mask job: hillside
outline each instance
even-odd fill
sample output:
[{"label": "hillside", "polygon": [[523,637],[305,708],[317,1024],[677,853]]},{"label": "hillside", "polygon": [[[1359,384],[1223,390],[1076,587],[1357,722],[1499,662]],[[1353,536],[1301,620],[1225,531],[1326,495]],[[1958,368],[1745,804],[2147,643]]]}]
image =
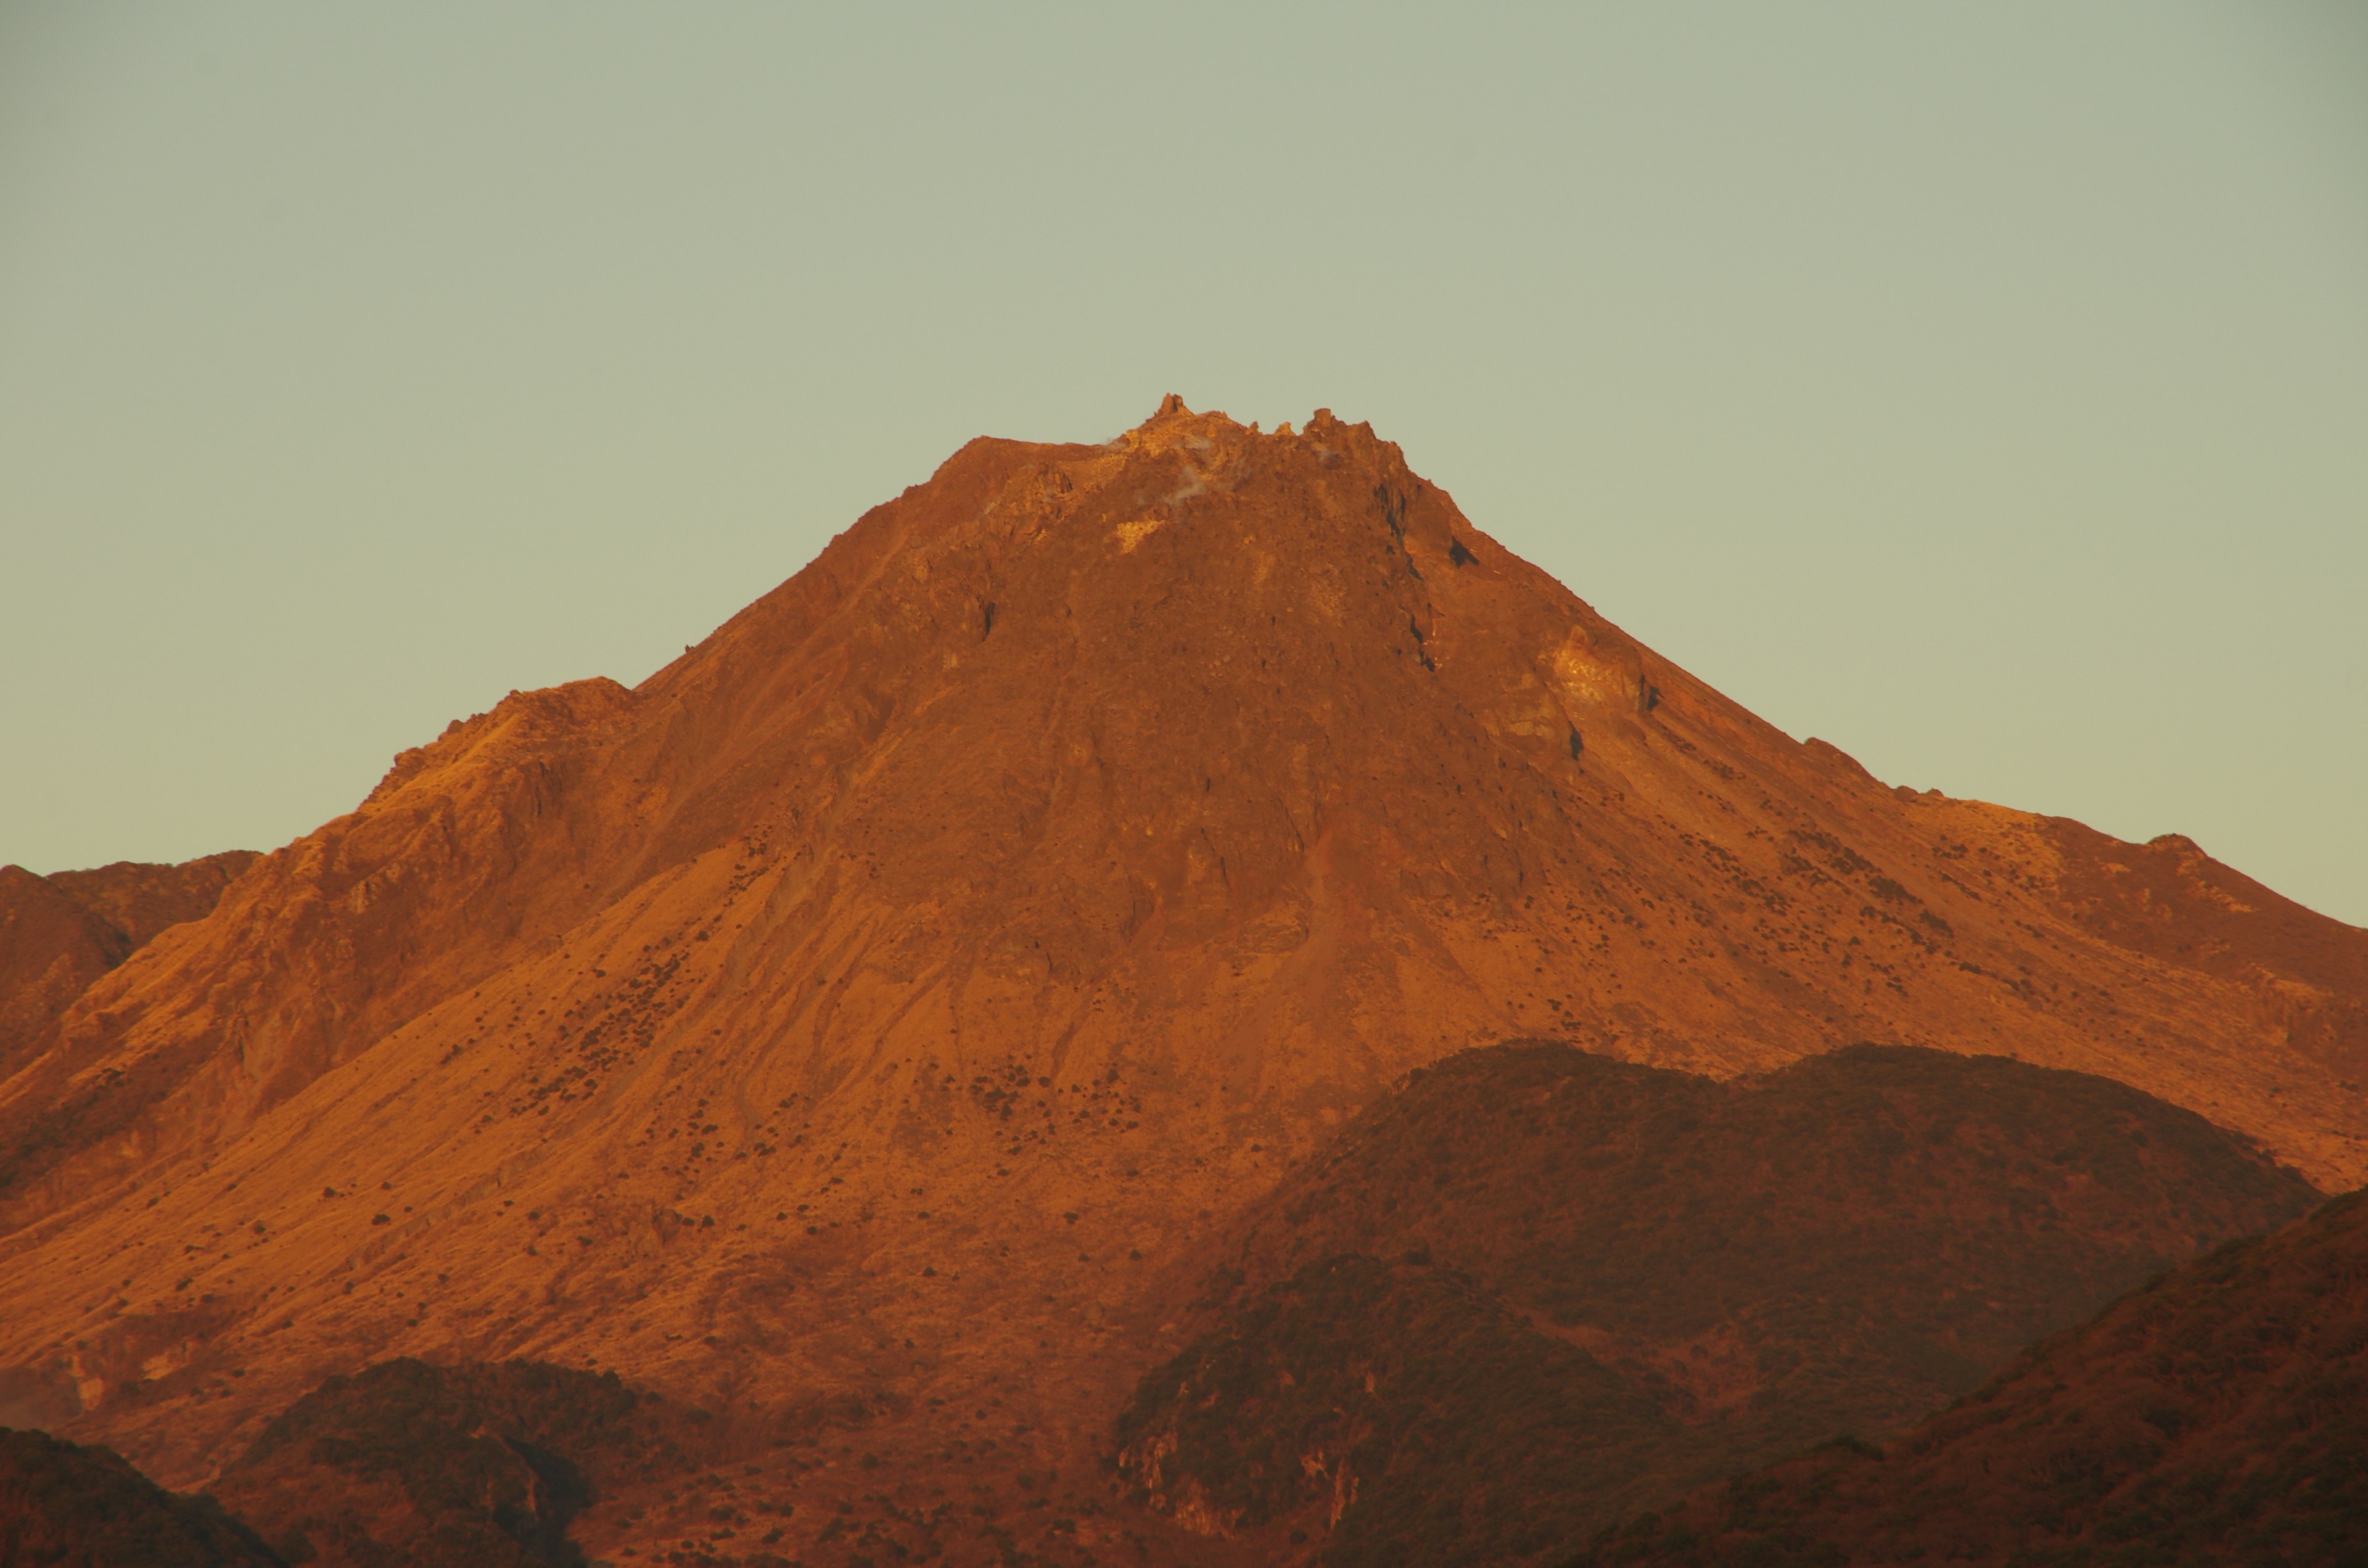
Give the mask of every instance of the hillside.
[{"label": "hillside", "polygon": [[1609,1533],[1582,1562],[1586,1567],[1748,1563],[1781,1568],[1947,1560],[1964,1563],[2359,1564],[2368,1545],[2368,1202],[2355,1191],[2274,1236],[2233,1244],[2139,1290],[2089,1323],[2044,1343],[1977,1393],[1885,1447],[1830,1446],[1736,1480]]},{"label": "hillside", "polygon": [[1908,1048],[1847,1047],[1758,1077],[1724,1083],[1535,1043],[1465,1052],[1417,1074],[1254,1210],[1230,1263],[1203,1288],[1198,1340],[1144,1381],[1120,1424],[1118,1466],[1144,1501],[1193,1528],[1245,1537],[1262,1561],[1381,1565],[1547,1562],[1627,1511],[1839,1433],[1884,1434],[1969,1391],[2026,1345],[2217,1242],[2285,1222],[2317,1201],[2309,1186],[2203,1119],[2106,1079]]},{"label": "hillside", "polygon": [[165,1492],[108,1449],[82,1447],[37,1431],[0,1429],[0,1563],[53,1568],[285,1568],[282,1560],[209,1498],[185,1498]]},{"label": "hillside", "polygon": [[[0,1408],[115,1446],[174,1486],[200,1484],[323,1379],[392,1358],[595,1367],[700,1409],[828,1412],[894,1500],[956,1444],[991,1445],[1002,1478],[1087,1475],[1136,1380],[1189,1339],[1163,1292],[1226,1224],[1406,1072],[1473,1045],[1543,1033],[1633,1062],[1717,1075],[1759,1073],[1854,1041],[1927,1046],[2110,1075],[2248,1134],[2328,1189],[2368,1175],[2368,935],[2294,907],[2176,839],[2133,846],[2008,809],[1884,789],[1829,744],[1795,742],[1717,695],[1486,537],[1371,430],[1320,414],[1303,429],[1262,432],[1169,402],[1141,428],[1095,446],[979,439],[637,688],[598,679],[512,697],[403,756],[357,810],[253,864],[204,919],[171,927],[83,989],[0,1081]],[[1106,1553],[1085,1518],[1042,1550]]]},{"label": "hillside", "polygon": [[678,1481],[717,1452],[713,1420],[632,1389],[617,1378],[525,1362],[441,1368],[404,1359],[381,1363],[350,1378],[334,1378],[273,1419],[246,1452],[227,1467],[213,1494],[292,1562],[443,1568],[577,1568],[586,1561],[569,1528],[592,1503],[632,1487]]},{"label": "hillside", "polygon": [[2124,1286],[2237,1230],[2275,1224],[2315,1200],[2305,1183],[2199,1119],[2110,1081],[1908,1048],[1848,1048],[1756,1078],[1723,1083],[1534,1042],[1459,1053],[1369,1109],[1245,1218],[1187,1316],[1197,1339],[1144,1381],[1118,1422],[1114,1490],[1099,1465],[1066,1476],[1022,1465],[991,1436],[950,1437],[960,1414],[902,1425],[941,1446],[915,1453],[863,1408],[695,1411],[608,1374],[529,1362],[443,1366],[400,1358],[327,1381],[274,1417],[212,1483],[212,1496],[284,1558],[325,1568],[528,1568],[658,1552],[759,1568],[859,1557],[1082,1562],[1111,1546],[1144,1562],[1507,1564],[1553,1562],[1624,1510],[1843,1429],[1878,1434],[1974,1386],[2028,1335],[2061,1326]]}]

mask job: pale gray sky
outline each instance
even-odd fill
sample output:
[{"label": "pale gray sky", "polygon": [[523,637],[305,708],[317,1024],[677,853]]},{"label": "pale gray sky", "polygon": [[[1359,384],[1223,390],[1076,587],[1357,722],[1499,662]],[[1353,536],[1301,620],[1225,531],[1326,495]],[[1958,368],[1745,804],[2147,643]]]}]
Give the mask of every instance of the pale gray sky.
[{"label": "pale gray sky", "polygon": [[599,674],[636,682],[974,434],[1095,440],[1141,420],[1165,392],[1269,424],[1325,405],[1375,425],[1475,520],[1653,645],[1794,734],[1826,736],[1886,779],[2074,816],[2129,838],[2174,830],[2319,910],[2368,922],[2368,5],[2253,3],[1316,6],[0,4],[0,856],[40,869],[279,845],[359,801],[395,752],[518,687]]}]

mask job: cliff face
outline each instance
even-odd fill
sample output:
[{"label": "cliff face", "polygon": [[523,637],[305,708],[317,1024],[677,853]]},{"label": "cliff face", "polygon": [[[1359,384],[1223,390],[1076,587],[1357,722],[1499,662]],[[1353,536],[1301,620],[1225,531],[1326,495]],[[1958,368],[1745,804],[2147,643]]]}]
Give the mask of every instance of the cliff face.
[{"label": "cliff face", "polygon": [[1169,403],[1145,426],[1099,447],[977,440],[638,689],[599,680],[514,697],[404,756],[359,809],[256,864],[202,921],[171,927],[84,992],[0,1088],[0,1361],[11,1397],[186,1483],[323,1376],[389,1356],[586,1361],[710,1405],[853,1400],[875,1413],[961,1408],[1019,1452],[1092,1452],[1136,1375],[1174,1350],[1169,1265],[1405,1071],[1475,1042],[1545,1034],[1633,1061],[1730,1075],[1861,1040],[2001,1054],[2113,1076],[2254,1136],[2327,1188],[2357,1184],[2368,1161],[2368,935],[2303,912],[2177,843],[2137,847],[1998,807],[1885,790],[1830,745],[1791,741],[1666,662],[1486,537],[1370,430],[1318,415],[1302,432],[1264,434]]}]

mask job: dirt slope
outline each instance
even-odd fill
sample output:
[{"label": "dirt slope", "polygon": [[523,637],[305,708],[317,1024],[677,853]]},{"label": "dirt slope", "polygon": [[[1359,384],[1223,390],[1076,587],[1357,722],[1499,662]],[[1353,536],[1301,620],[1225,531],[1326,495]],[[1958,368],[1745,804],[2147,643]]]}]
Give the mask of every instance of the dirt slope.
[{"label": "dirt slope", "polygon": [[2307,914],[2178,845],[2131,846],[2001,808],[1885,790],[1830,745],[1794,743],[1691,678],[1486,537],[1371,431],[1325,415],[1269,435],[1170,403],[1106,446],[977,440],[639,688],[597,680],[513,697],[402,757],[366,802],[248,869],[205,920],[171,927],[81,994],[0,1087],[0,1404],[115,1441],[172,1484],[192,1484],[319,1379],[392,1355],[596,1364],[699,1405],[860,1408],[884,1464],[979,1443],[1033,1471],[1095,1452],[1138,1373],[1175,1351],[1167,1268],[1405,1071],[1471,1044],[1545,1032],[1635,1061],[1728,1074],[1871,1039],[2105,1073],[2250,1133],[2327,1187],[2356,1184],[2368,1159],[2368,934]]}]

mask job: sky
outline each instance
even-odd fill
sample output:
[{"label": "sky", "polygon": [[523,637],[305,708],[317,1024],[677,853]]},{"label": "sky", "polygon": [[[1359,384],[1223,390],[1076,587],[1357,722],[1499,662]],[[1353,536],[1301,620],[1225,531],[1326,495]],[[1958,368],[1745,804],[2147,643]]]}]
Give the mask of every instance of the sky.
[{"label": "sky", "polygon": [[1326,405],[1390,438],[1476,523],[1656,650],[1796,736],[1823,736],[1886,780],[2075,818],[2132,840],[2174,831],[2314,909],[2368,926],[2368,6],[2328,3],[1164,6],[52,4],[0,0],[0,858],[40,870],[281,845],[357,804],[398,752],[517,689],[598,675],[637,683],[974,435],[1103,440],[1147,417],[1164,392],[1270,425]]}]

